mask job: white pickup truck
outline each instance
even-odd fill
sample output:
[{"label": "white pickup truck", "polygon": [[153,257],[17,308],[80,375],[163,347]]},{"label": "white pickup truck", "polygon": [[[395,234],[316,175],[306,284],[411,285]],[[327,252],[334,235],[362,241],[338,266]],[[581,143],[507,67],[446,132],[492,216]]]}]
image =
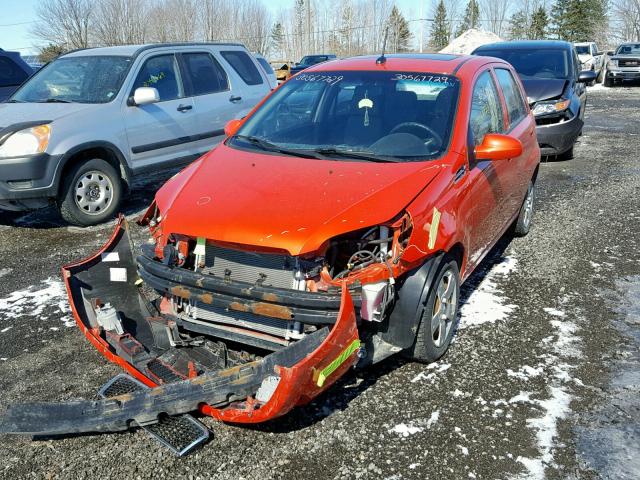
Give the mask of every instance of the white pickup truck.
[{"label": "white pickup truck", "polygon": [[597,77],[595,82],[601,82],[602,80],[605,68],[605,57],[604,52],[599,51],[595,42],[581,42],[574,44],[583,70],[590,70],[596,73]]}]

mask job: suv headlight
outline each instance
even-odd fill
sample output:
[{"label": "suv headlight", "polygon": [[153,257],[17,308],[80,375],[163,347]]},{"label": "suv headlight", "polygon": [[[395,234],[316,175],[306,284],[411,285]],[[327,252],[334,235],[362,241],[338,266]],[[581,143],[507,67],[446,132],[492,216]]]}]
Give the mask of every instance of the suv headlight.
[{"label": "suv headlight", "polygon": [[13,157],[36,154],[44,152],[48,145],[51,131],[51,127],[47,124],[43,124],[18,131],[10,135],[0,146],[0,157]]},{"label": "suv headlight", "polygon": [[549,114],[556,113],[564,111],[568,108],[570,104],[570,100],[560,99],[562,100],[558,100],[547,102],[540,102],[536,103],[533,109],[533,114],[536,116]]}]

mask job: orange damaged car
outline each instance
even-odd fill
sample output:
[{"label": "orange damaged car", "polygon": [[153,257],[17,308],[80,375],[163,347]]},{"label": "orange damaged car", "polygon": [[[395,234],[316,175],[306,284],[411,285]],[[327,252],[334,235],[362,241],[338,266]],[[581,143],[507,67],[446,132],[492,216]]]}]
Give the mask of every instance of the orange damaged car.
[{"label": "orange damaged car", "polygon": [[97,349],[150,389],[124,397],[116,404],[93,402],[93,411],[80,401],[64,410],[64,423],[55,405],[40,404],[37,431],[30,431],[28,411],[8,417],[4,430],[60,433],[72,423],[74,431],[117,429],[133,420],[142,425],[152,423],[161,413],[178,414],[195,410],[227,422],[254,423],[278,417],[316,397],[353,367],[365,367],[398,353],[418,361],[433,362],[445,353],[457,328],[460,286],[504,234],[526,235],[531,226],[540,153],[535,136],[535,123],[517,75],[509,64],[495,58],[412,54],[361,57],[332,61],[302,71],[275,90],[245,118],[228,123],[224,142],[164,184],[139,222],[149,227],[150,239],[134,257],[126,222],[122,217],[110,241],[96,255],[62,269],[76,323]]}]

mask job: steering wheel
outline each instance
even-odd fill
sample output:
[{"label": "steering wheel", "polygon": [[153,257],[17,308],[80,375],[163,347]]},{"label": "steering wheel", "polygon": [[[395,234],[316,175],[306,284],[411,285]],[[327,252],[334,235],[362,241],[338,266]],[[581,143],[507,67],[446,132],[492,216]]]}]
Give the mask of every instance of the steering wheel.
[{"label": "steering wheel", "polygon": [[430,127],[426,125],[416,122],[403,122],[394,127],[390,132],[390,135],[401,131],[415,135],[424,140],[426,145],[434,141],[440,146],[443,142],[441,136]]}]

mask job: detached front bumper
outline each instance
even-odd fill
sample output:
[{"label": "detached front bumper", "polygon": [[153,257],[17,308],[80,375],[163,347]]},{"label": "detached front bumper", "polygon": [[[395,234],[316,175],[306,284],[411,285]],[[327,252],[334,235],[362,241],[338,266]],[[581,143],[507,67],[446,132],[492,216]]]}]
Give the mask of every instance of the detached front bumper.
[{"label": "detached front bumper", "polygon": [[[223,346],[219,360],[214,353],[221,342],[206,340],[202,343],[177,347],[165,342],[162,333],[176,318],[156,311],[140,290],[140,281],[133,257],[127,223],[121,217],[110,240],[95,256],[63,268],[63,274],[74,318],[79,328],[101,354],[153,389],[137,394],[130,394],[98,402],[86,401],[57,404],[25,404],[12,407],[0,421],[0,433],[58,434],[126,429],[132,419],[142,425],[153,423],[161,413],[178,414],[195,410],[223,421],[239,423],[259,423],[284,415],[297,405],[305,404],[328,388],[357,362],[360,343],[353,301],[346,286],[342,287],[339,306],[333,321],[287,346],[263,357],[252,357],[231,366],[225,363],[231,347]],[[109,303],[117,310],[124,332],[108,331],[97,321],[95,303]],[[244,292],[250,296],[259,292]]]}]

